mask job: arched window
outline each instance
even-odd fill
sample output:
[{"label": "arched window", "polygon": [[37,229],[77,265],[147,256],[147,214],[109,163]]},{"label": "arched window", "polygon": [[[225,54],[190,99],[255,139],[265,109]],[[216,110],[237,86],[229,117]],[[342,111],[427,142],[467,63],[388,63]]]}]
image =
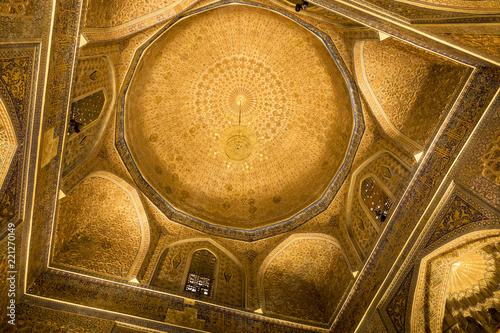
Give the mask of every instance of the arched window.
[{"label": "arched window", "polygon": [[84,97],[72,102],[71,107],[70,123],[69,123],[67,135],[70,135],[74,133],[79,133],[82,127],[84,127],[90,124],[96,120],[100,115],[104,107],[106,100],[105,90],[101,89],[96,92],[90,94]]},{"label": "arched window", "polygon": [[210,297],[213,295],[215,273],[217,260],[215,256],[209,250],[198,250],[193,255],[188,273],[184,290],[199,295]]},{"label": "arched window", "polygon": [[361,197],[364,203],[368,209],[373,215],[378,222],[384,222],[386,219],[390,209],[393,203],[389,197],[376,182],[372,176],[363,180],[361,186]]}]

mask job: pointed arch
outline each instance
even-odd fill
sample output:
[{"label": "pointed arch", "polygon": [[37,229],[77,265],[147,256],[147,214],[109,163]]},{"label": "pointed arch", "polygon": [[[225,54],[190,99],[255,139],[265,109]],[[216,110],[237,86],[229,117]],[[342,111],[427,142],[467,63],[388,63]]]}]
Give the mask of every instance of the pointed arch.
[{"label": "pointed arch", "polygon": [[264,313],[282,316],[298,318],[313,322],[327,323],[333,315],[339,303],[353,281],[353,269],[339,241],[335,238],[329,235],[318,233],[304,233],[292,235],[279,244],[275,249],[271,251],[260,266],[257,277],[257,283],[259,299],[259,306]]},{"label": "pointed arch", "polygon": [[73,187],[61,201],[58,213],[56,233],[53,244],[52,259],[55,264],[64,265],[73,264],[75,258],[80,258],[75,268],[100,274],[124,278],[128,281],[136,278],[148,251],[150,240],[150,233],[148,220],[138,193],[130,184],[112,173],[101,171],[90,174],[79,183]]},{"label": "pointed arch", "polygon": [[0,98],[0,189],[2,188],[3,182],[6,176],[16,151],[18,146],[18,143],[14,127],[10,118],[6,107],[1,97]]},{"label": "pointed arch", "polygon": [[[164,247],[156,262],[148,284],[154,287],[182,294],[187,297],[195,297],[193,293],[184,291],[193,256],[197,251],[204,250],[208,251],[214,255],[217,261],[214,275],[215,279],[213,289],[212,301],[214,301],[241,307],[246,307],[246,295],[247,277],[244,267],[238,258],[232,253],[215,241],[209,238],[191,238],[174,242]],[[227,291],[231,288],[231,292]]]},{"label": "pointed arch", "polygon": [[[352,174],[346,205],[346,220],[345,227],[350,239],[354,246],[360,259],[363,260],[368,257],[369,253],[375,244],[380,234],[389,220],[402,194],[398,193],[402,183],[406,182],[410,175],[410,167],[398,157],[391,152],[386,150],[382,150],[373,155],[360,165]],[[380,223],[370,212],[368,208],[363,205],[361,194],[361,184],[363,180],[372,176],[376,183],[386,194],[392,201],[391,209],[389,209],[384,223]]]}]

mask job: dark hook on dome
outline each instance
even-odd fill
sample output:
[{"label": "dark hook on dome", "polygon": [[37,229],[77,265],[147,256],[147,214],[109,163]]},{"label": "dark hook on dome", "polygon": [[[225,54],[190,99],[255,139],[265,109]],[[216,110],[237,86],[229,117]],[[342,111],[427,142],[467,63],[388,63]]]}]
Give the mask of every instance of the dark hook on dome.
[{"label": "dark hook on dome", "polygon": [[300,12],[300,10],[305,10],[307,9],[309,4],[308,3],[307,1],[304,1],[300,4],[296,4],[295,9],[296,12]]}]

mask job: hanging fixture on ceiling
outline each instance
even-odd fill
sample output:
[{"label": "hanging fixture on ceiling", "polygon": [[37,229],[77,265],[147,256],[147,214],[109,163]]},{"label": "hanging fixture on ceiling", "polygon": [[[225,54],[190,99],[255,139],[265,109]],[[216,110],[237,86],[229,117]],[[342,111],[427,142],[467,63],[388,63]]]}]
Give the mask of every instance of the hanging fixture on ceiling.
[{"label": "hanging fixture on ceiling", "polygon": [[[253,97],[240,91],[238,94],[230,94],[230,106],[233,102],[236,107],[231,109],[236,109],[238,113],[238,124],[231,126],[225,130],[220,135],[216,134],[219,140],[219,150],[227,161],[227,167],[230,168],[232,164],[242,164],[245,170],[251,169],[250,163],[256,156],[263,157],[263,156],[259,151],[259,144],[257,134],[249,127],[245,125],[242,125],[242,116],[243,110],[250,110],[253,101]],[[213,154],[217,155],[218,151]]]}]

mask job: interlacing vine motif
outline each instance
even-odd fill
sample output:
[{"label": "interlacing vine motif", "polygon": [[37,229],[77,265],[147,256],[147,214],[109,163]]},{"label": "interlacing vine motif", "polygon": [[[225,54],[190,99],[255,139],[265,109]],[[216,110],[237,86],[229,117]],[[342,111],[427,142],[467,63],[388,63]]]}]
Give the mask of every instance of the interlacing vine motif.
[{"label": "interlacing vine motif", "polygon": [[32,12],[33,6],[33,0],[0,0],[0,15],[10,15],[17,16],[28,15]]},{"label": "interlacing vine motif", "polygon": [[483,167],[482,176],[494,182],[498,185],[500,185],[500,132],[492,142],[489,149],[485,153],[481,159]]}]

